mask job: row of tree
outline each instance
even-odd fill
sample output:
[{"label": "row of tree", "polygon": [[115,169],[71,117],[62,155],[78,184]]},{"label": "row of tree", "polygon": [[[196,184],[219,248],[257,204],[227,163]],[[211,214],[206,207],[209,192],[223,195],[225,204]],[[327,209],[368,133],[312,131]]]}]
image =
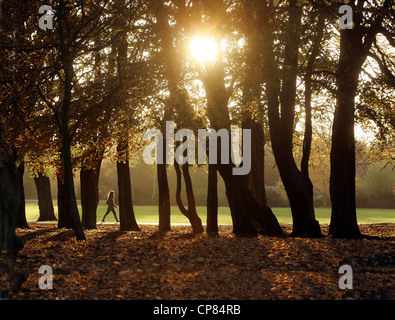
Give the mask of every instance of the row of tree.
[{"label": "row of tree", "polygon": [[[395,177],[392,168],[385,160],[372,162],[369,148],[360,148],[361,144],[357,144],[356,169],[357,173],[356,180],[356,200],[357,208],[394,208],[395,197],[393,193],[393,186],[395,186]],[[321,141],[313,140],[312,155],[310,159],[310,176],[314,189],[314,201],[315,207],[330,207],[329,182],[329,175],[330,161],[329,157],[330,145],[323,145]],[[131,179],[133,204],[139,206],[155,206],[158,202],[156,167],[145,164],[142,160],[141,164],[131,165],[130,171]],[[45,216],[47,202],[57,201],[57,193],[56,176],[50,171],[47,176],[30,177],[29,168],[26,168],[23,181],[26,201],[34,201],[40,198],[49,200],[43,200],[40,206],[40,216]],[[266,149],[265,156],[265,187],[268,206],[273,207],[289,207],[289,203],[270,149]],[[98,187],[100,201],[104,204],[109,190],[115,190],[117,204],[118,200],[116,166],[116,161],[104,159],[101,166]],[[207,198],[207,166],[190,168],[196,205],[205,207]],[[172,206],[178,206],[175,198],[177,183],[177,176],[175,171],[170,169],[168,173],[168,179],[170,194],[170,201]],[[220,178],[218,182],[218,206],[227,206],[224,184]],[[74,178],[77,201],[81,201],[81,191],[80,176],[77,169]],[[187,200],[182,193],[183,201]]]},{"label": "row of tree", "polygon": [[[292,211],[294,237],[321,237],[321,230],[314,213],[313,186],[308,172],[314,128],[325,121],[323,115],[331,114],[330,194],[332,206],[330,233],[335,237],[362,238],[357,223],[355,197],[355,120],[375,122],[381,143],[390,150],[395,128],[393,108],[394,64],[390,57],[395,44],[394,10],[392,1],[359,0],[347,1],[352,10],[351,29],[338,29],[339,7],[345,1],[289,1],[177,0],[168,1],[144,0],[48,1],[53,9],[53,29],[41,29],[38,23],[40,0],[4,0],[1,4],[1,50],[0,191],[0,238],[2,248],[17,242],[14,229],[18,210],[24,203],[21,182],[24,165],[28,165],[37,177],[45,176],[49,167],[55,168],[58,183],[59,227],[73,228],[78,240],[85,240],[84,228],[95,228],[100,167],[104,157],[113,157],[117,162],[121,230],[139,230],[133,211],[129,164],[134,153],[143,147],[142,134],[146,128],[157,127],[166,138],[166,121],[173,120],[178,128],[228,130],[235,125],[252,131],[252,167],[248,176],[232,175],[232,164],[222,164],[219,151],[217,163],[208,165],[207,216],[207,233],[218,234],[216,215],[218,205],[217,172],[223,179],[236,235],[263,233],[272,236],[282,236],[282,229],[267,203],[264,180],[265,143],[269,141]],[[202,223],[196,212],[192,181],[188,164],[174,164],[177,175],[177,203],[192,225],[194,232],[203,232]],[[157,164],[159,231],[170,230],[170,196],[166,164]],[[221,49],[216,60],[204,63],[192,58],[187,49],[194,36],[208,36]],[[80,168],[82,221],[78,212],[73,175],[75,167]],[[295,138],[304,141],[300,165],[294,151]],[[182,178],[186,189],[187,207],[182,203],[181,192]],[[394,155],[387,151],[386,157],[390,162]],[[334,101],[332,113],[328,101]]]}]

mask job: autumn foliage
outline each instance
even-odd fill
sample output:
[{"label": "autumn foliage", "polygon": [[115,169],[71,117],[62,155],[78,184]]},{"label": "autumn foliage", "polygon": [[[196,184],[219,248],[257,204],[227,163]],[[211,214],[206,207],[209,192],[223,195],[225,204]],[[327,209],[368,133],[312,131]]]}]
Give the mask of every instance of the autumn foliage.
[{"label": "autumn foliage", "polygon": [[[220,226],[218,238],[209,238],[205,235],[193,235],[189,226],[174,226],[169,233],[159,233],[156,226],[143,226],[141,232],[120,231],[113,224],[86,231],[87,241],[76,241],[71,230],[59,229],[52,225],[34,225],[31,229],[19,230],[18,235],[26,243],[16,262],[16,268],[27,275],[27,280],[12,299],[207,299],[391,299],[395,298],[394,248],[395,227],[392,223],[391,224],[360,225],[363,233],[382,237],[375,240],[340,240],[329,237],[314,239],[261,237],[255,238],[235,238],[230,226]],[[342,264],[350,264],[353,269],[354,290],[340,290],[338,283],[340,276],[337,271]],[[42,264],[52,265],[53,275],[53,290],[41,290],[37,284],[42,275],[37,271]],[[290,225],[281,225],[287,233],[291,231]],[[323,224],[322,229],[327,234],[328,226]]]}]

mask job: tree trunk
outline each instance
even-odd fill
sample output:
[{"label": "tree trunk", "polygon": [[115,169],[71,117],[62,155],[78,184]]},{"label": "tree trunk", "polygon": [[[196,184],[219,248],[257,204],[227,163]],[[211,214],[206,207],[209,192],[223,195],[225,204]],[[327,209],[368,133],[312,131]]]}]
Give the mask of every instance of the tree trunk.
[{"label": "tree trunk", "polygon": [[188,205],[188,209],[185,208],[182,202],[181,193],[181,189],[182,184],[181,177],[181,171],[178,163],[175,160],[174,165],[177,177],[176,197],[176,201],[179,208],[182,213],[187,217],[191,224],[194,233],[203,233],[204,229],[200,218],[197,213],[191,178],[189,172],[189,167],[188,163],[185,163],[182,168],[183,168],[183,172],[184,180],[186,187],[187,201]]},{"label": "tree trunk", "polygon": [[[242,123],[242,128],[245,129],[251,130],[251,168],[250,172],[247,177],[248,186],[252,194],[257,201],[260,206],[270,214],[272,213],[270,208],[267,205],[267,201],[265,185],[265,176],[264,172],[265,160],[265,150],[264,152],[265,141],[264,132],[262,124],[253,119],[251,115],[246,116]],[[257,230],[261,229],[259,225],[253,220],[254,225]]]},{"label": "tree trunk", "polygon": [[[90,229],[95,229],[97,220],[97,207],[99,203],[99,192],[98,188],[99,182],[100,170],[102,162],[104,152],[104,148],[97,148],[93,147],[88,156],[89,158],[82,159],[82,164],[80,174],[81,196],[82,218],[82,223],[83,227]],[[97,146],[97,140],[96,143]]]},{"label": "tree trunk", "polygon": [[325,17],[324,13],[320,12],[318,14],[318,19],[315,30],[315,33],[312,40],[311,53],[308,59],[305,75],[304,77],[305,91],[304,98],[305,96],[305,128],[303,144],[303,148],[301,164],[301,171],[303,175],[307,178],[309,178],[309,163],[311,151],[312,137],[313,130],[312,125],[312,104],[311,102],[313,90],[312,85],[312,76],[316,62],[318,56],[321,50],[325,27]]},{"label": "tree trunk", "polygon": [[[334,119],[332,137],[331,160],[330,193],[332,204],[332,213],[329,233],[338,238],[362,238],[357,222],[356,213],[355,190],[355,153],[354,130],[354,96],[352,92],[340,89],[337,96],[338,104]],[[347,81],[352,81],[349,77]]]},{"label": "tree trunk", "polygon": [[61,153],[61,157],[63,161],[63,166],[65,199],[69,210],[69,214],[71,225],[73,229],[77,240],[86,240],[83,228],[81,222],[79,214],[75,192],[74,183],[72,163],[70,145],[69,139],[63,134],[62,140],[63,144]]},{"label": "tree trunk", "polygon": [[194,195],[193,190],[192,182],[189,171],[189,164],[185,163],[182,168],[183,168],[184,182],[185,182],[187,198],[188,208],[190,218],[189,219],[195,233],[203,233],[204,231],[203,225],[201,220],[197,213],[196,208],[196,204]]},{"label": "tree trunk", "polygon": [[251,170],[248,176],[248,185],[253,195],[261,207],[267,205],[267,200],[265,187],[264,170],[264,158],[265,154],[264,150],[265,140],[263,127],[261,123],[259,123],[251,118],[248,118],[243,121],[242,128],[251,130]]},{"label": "tree trunk", "polygon": [[52,198],[51,191],[50,181],[49,177],[45,176],[40,172],[37,177],[34,177],[34,181],[36,186],[38,198],[39,212],[39,216],[38,221],[50,221],[57,220],[55,216]]},{"label": "tree trunk", "polygon": [[[355,98],[357,92],[359,75],[363,65],[381,27],[384,17],[382,13],[372,15],[370,21],[365,21],[360,10],[353,10],[353,28],[340,30],[340,52],[338,68],[336,73],[337,95],[337,103],[335,111],[332,132],[332,145],[330,158],[331,162],[330,189],[330,195],[332,203],[332,213],[329,231],[335,238],[362,238],[357,222],[355,192],[355,141],[354,132]],[[392,1],[386,0],[382,5],[381,12],[391,9]],[[353,9],[357,9],[352,1]]]},{"label": "tree trunk", "polygon": [[[162,131],[163,141],[158,140],[158,148],[163,148],[163,158],[162,164],[157,163],[157,174],[159,201],[158,207],[159,209],[159,232],[166,232],[171,230],[170,215],[171,217],[170,195],[167,175],[166,154],[166,136],[164,127],[162,124]],[[167,119],[165,111],[165,115],[164,119]],[[160,142],[163,145],[159,146]],[[165,123],[165,120],[162,121]]]},{"label": "tree trunk", "polygon": [[293,220],[293,229],[292,236],[299,237],[320,237],[321,233],[319,224],[315,217],[313,198],[313,187],[309,178],[302,174],[296,165],[293,155],[293,137],[295,112],[296,84],[298,69],[298,56],[301,20],[302,8],[296,1],[290,1],[288,22],[285,32],[286,39],[284,51],[284,62],[281,88],[280,73],[277,67],[274,49],[274,29],[269,10],[263,10],[261,20],[263,21],[262,30],[264,47],[262,51],[264,64],[264,79],[268,104],[269,123],[272,147],[281,178],[283,183],[290,203]]},{"label": "tree trunk", "polygon": [[[72,136],[69,131],[70,119],[70,107],[72,99],[72,92],[74,72],[73,67],[73,57],[67,48],[62,48],[61,56],[64,72],[64,93],[61,111],[60,114],[59,128],[60,132],[62,145],[60,155],[62,167],[62,176],[65,195],[65,199],[69,213],[70,222],[75,234],[77,241],[82,240],[86,240],[77,205],[74,183],[71,148]],[[63,2],[59,9],[63,9]]]},{"label": "tree trunk", "polygon": [[262,36],[259,31],[260,20],[256,13],[258,2],[254,1],[248,1],[243,3],[243,10],[245,14],[242,29],[246,40],[245,47],[245,63],[243,68],[241,84],[242,94],[241,100],[242,112],[242,129],[248,129],[251,133],[251,170],[247,177],[250,190],[260,206],[267,206],[264,173],[264,156],[265,138],[263,124],[266,117],[264,114],[264,107],[262,101],[262,86],[263,82],[261,58],[262,54]]},{"label": "tree trunk", "polygon": [[125,231],[141,231],[136,221],[133,207],[132,198],[132,194],[129,163],[128,146],[128,142],[120,142],[118,145],[118,155],[117,168],[118,184],[119,202],[120,224],[120,230]]},{"label": "tree trunk", "polygon": [[[275,236],[283,236],[282,229],[272,211],[267,206],[261,207],[248,188],[247,179],[243,176],[233,175],[232,170],[234,164],[221,164],[220,152],[217,152],[217,169],[225,183],[226,192],[231,212],[233,223],[233,231],[237,236],[252,235],[258,233],[252,220],[256,220],[262,227],[261,231],[266,235]],[[228,96],[225,88],[223,64],[220,61],[214,66],[207,67],[207,75],[204,79],[203,83],[205,88],[207,100],[207,113],[212,127],[217,131],[223,128],[227,130],[230,135],[230,122],[228,108],[227,109]],[[221,144],[218,138],[217,150],[221,150],[220,146]],[[230,153],[232,149],[230,143],[229,147]]]},{"label": "tree trunk", "polygon": [[[26,279],[25,275],[19,271],[15,271],[15,263],[18,253],[23,247],[22,241],[16,236],[15,229],[15,222],[18,211],[18,207],[22,206],[21,200],[20,189],[18,182],[21,178],[20,176],[21,172],[17,168],[15,162],[15,153],[6,151],[4,150],[6,154],[0,154],[0,237],[0,257],[1,261],[0,270],[1,285],[0,296],[2,299],[6,299],[9,291],[16,292]],[[5,278],[10,281],[4,285],[3,278]],[[9,256],[3,255],[3,250],[7,252]],[[1,135],[1,123],[0,125],[0,137]],[[8,274],[3,275],[3,271]]]},{"label": "tree trunk", "polygon": [[0,191],[1,195],[0,200],[0,250],[8,250],[15,258],[19,251],[19,250],[23,248],[23,242],[16,236],[15,229],[15,224],[17,213],[17,208],[22,205],[21,201],[20,188],[18,184],[21,172],[17,168],[15,162],[15,154],[11,152],[2,156],[2,159],[0,159],[1,163],[0,170]]},{"label": "tree trunk", "polygon": [[159,197],[159,231],[164,232],[171,230],[170,221],[171,210],[170,203],[170,196],[168,183],[167,174],[166,164],[157,164],[158,187]]},{"label": "tree trunk", "polygon": [[291,235],[295,237],[322,237],[319,224],[315,217],[313,198],[313,186],[309,178],[306,178],[303,173],[300,172],[295,163],[292,156],[288,155],[289,156],[284,155],[288,150],[276,150],[276,160],[280,173],[281,178],[285,188],[290,204],[293,221],[293,230]]},{"label": "tree trunk", "polygon": [[15,226],[18,228],[30,228],[27,222],[26,218],[25,201],[25,197],[23,181],[24,169],[24,164],[22,163],[17,167],[18,173],[17,177],[18,177],[17,185],[19,190],[18,194],[19,198],[20,198],[18,202],[17,213],[15,222]]},{"label": "tree trunk", "polygon": [[70,212],[67,199],[66,198],[66,193],[64,183],[62,178],[61,177],[57,177],[57,182],[58,192],[57,196],[58,214],[58,228],[65,228],[69,229],[72,228],[71,220],[69,212]]},{"label": "tree trunk", "polygon": [[339,65],[337,75],[337,104],[335,112],[332,133],[332,145],[330,157],[331,163],[330,186],[330,193],[332,205],[332,212],[329,233],[338,238],[361,238],[356,216],[355,189],[355,148],[354,125],[355,99],[358,83],[358,79],[362,64],[365,59],[358,40],[355,33],[342,30],[341,35]]},{"label": "tree trunk", "polygon": [[93,160],[95,164],[92,168],[88,168],[83,165],[80,173],[81,195],[82,219],[82,224],[84,228],[91,229],[95,229],[97,220],[97,208],[99,201],[99,197],[98,186],[99,180],[100,170],[102,159],[101,158]]},{"label": "tree trunk", "polygon": [[[63,42],[61,46],[60,58],[64,72],[63,89],[63,99],[60,110],[57,112],[58,119],[57,123],[58,125],[62,143],[60,152],[61,166],[61,173],[63,185],[61,189],[64,195],[61,195],[61,205],[67,204],[68,214],[68,218],[73,229],[77,240],[86,240],[79,213],[77,203],[74,184],[73,170],[71,150],[71,145],[73,137],[69,131],[70,127],[70,107],[72,103],[73,80],[75,75],[73,67],[73,54],[66,45],[67,44]],[[61,2],[58,9],[59,20],[59,32],[62,33],[62,15],[65,8],[63,2]],[[60,223],[60,216],[58,225],[62,225],[64,223]]]},{"label": "tree trunk", "polygon": [[[290,204],[293,221],[293,227],[292,236],[297,237],[320,237],[322,236],[319,224],[315,217],[313,194],[313,186],[310,179],[303,174],[297,167],[292,152],[292,147],[288,146],[280,136],[277,143],[272,141],[273,150],[281,179],[284,185]],[[274,133],[271,137],[275,137]]]},{"label": "tree trunk", "polygon": [[[270,208],[266,206],[260,206],[249,189],[244,177],[232,175],[231,170],[228,169],[226,165],[216,165],[224,181],[226,189],[226,193],[231,211],[233,223],[233,231],[236,236],[247,236],[256,234],[258,231],[264,235],[273,236],[282,236],[283,234],[282,229]],[[260,224],[260,228],[259,230],[255,227],[254,220]]]},{"label": "tree trunk", "polygon": [[217,178],[217,174],[216,165],[212,164],[208,164],[208,178],[207,201],[207,224],[206,231],[209,237],[214,237],[218,236],[218,203]]}]

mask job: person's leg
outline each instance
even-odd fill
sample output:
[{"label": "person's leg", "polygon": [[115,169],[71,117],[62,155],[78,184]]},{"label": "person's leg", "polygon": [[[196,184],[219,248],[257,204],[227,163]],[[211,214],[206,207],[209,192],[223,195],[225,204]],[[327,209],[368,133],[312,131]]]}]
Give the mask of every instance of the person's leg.
[{"label": "person's leg", "polygon": [[108,208],[107,211],[103,217],[102,222],[104,222],[107,215],[108,215],[110,211]]},{"label": "person's leg", "polygon": [[116,222],[120,222],[119,221],[116,214],[115,209],[112,210],[112,211],[116,220]]}]

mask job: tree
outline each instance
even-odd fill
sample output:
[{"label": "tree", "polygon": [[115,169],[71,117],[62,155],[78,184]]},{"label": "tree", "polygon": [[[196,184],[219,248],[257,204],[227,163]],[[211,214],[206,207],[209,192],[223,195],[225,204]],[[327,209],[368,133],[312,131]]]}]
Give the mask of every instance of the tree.
[{"label": "tree", "polygon": [[[157,164],[157,179],[158,183],[159,203],[159,231],[166,232],[171,230],[170,219],[171,214],[170,199],[170,194],[167,175],[166,166],[165,161],[161,164]],[[162,148],[165,149],[165,135],[162,144]],[[164,127],[162,124],[162,128]],[[164,132],[165,130],[161,131]]]},{"label": "tree", "polygon": [[[106,1],[98,3],[83,3],[73,4],[60,1],[56,8],[55,14],[56,20],[55,36],[49,39],[56,53],[52,54],[49,62],[53,69],[52,77],[44,80],[57,84],[61,93],[60,99],[56,99],[49,90],[43,90],[43,81],[38,86],[41,98],[47,107],[52,111],[57,127],[60,140],[61,178],[64,190],[64,200],[67,204],[72,225],[78,240],[84,240],[85,236],[80,219],[76,201],[73,176],[72,154],[71,150],[73,141],[81,129],[81,124],[94,111],[98,113],[109,106],[121,88],[121,81],[119,77],[113,78],[107,86],[97,85],[85,69],[86,65],[84,59],[91,57],[92,53],[110,46],[115,37],[111,37],[111,33],[106,33],[112,24],[116,20],[115,15],[110,12],[112,2]],[[92,47],[92,39],[98,39],[100,35],[103,39],[103,44],[97,47]],[[94,95],[90,97],[85,94],[94,92]]]},{"label": "tree", "polygon": [[[99,201],[99,194],[98,187],[101,164],[104,156],[106,138],[108,137],[107,130],[107,125],[112,113],[106,110],[103,116],[84,120],[84,129],[81,133],[82,137],[77,136],[76,139],[80,140],[84,146],[84,151],[80,156],[81,167],[80,174],[81,196],[82,220],[83,227],[90,229],[96,228],[97,216],[96,212]],[[94,70],[94,84],[101,84],[103,65],[103,59],[100,51],[95,51],[93,55]],[[110,78],[114,71],[113,63],[109,63],[107,79]],[[103,45],[100,40],[100,35],[95,40],[95,47],[99,47]],[[110,56],[117,53],[112,50]],[[87,141],[89,143],[83,143]]]},{"label": "tree", "polygon": [[51,192],[50,181],[49,177],[44,175],[41,171],[37,174],[39,175],[34,177],[34,181],[36,186],[38,198],[39,212],[39,216],[38,221],[47,221],[56,220],[53,204]]},{"label": "tree", "polygon": [[[295,113],[296,86],[298,74],[298,52],[300,45],[302,6],[300,2],[290,0],[287,9],[287,21],[284,27],[284,38],[280,40],[284,49],[280,58],[274,46],[275,36],[275,23],[276,19],[274,15],[276,11],[271,4],[265,6],[263,3],[257,11],[261,18],[264,47],[263,51],[265,92],[267,101],[271,143],[277,166],[290,203],[293,220],[293,228],[292,235],[302,237],[320,237],[321,233],[319,225],[315,218],[313,198],[313,187],[308,175],[300,171],[295,162],[293,154],[293,140]],[[280,72],[277,61],[282,61],[282,72]]]},{"label": "tree", "polygon": [[28,18],[28,13],[32,13],[36,3],[32,0],[27,15],[21,15],[18,11],[20,3],[7,1],[1,4],[0,28],[2,32],[0,38],[2,53],[0,57],[1,88],[0,99],[1,105],[0,112],[0,168],[1,174],[0,187],[2,196],[0,224],[1,249],[6,250],[11,249],[12,253],[16,256],[22,245],[15,235],[15,226],[28,227],[25,217],[23,179],[25,150],[23,145],[34,139],[34,133],[31,129],[30,124],[31,120],[35,118],[35,107],[37,99],[37,93],[33,86],[37,79],[42,63],[43,51],[34,47],[35,41],[29,38],[34,31],[34,26]]},{"label": "tree", "polygon": [[259,28],[258,16],[254,13],[256,5],[255,1],[244,2],[241,8],[239,26],[235,28],[242,31],[244,42],[243,48],[245,53],[243,58],[244,66],[240,66],[242,73],[240,86],[242,92],[240,101],[241,105],[242,128],[247,129],[251,131],[251,169],[248,175],[248,185],[255,198],[261,206],[267,206],[267,199],[266,195],[264,173],[265,159],[265,131],[264,126],[266,121],[264,106],[262,99],[262,88],[263,80],[262,73],[263,73],[261,56],[263,40]]},{"label": "tree", "polygon": [[[195,132],[197,131],[193,119],[193,110],[188,100],[188,96],[183,81],[182,73],[180,69],[182,58],[174,45],[176,32],[174,27],[170,27],[168,23],[169,19],[169,15],[165,6],[158,1],[154,10],[157,18],[159,31],[158,36],[161,42],[161,56],[163,60],[163,69],[164,77],[168,84],[169,98],[165,103],[167,107],[174,113],[177,125],[182,128],[193,128]],[[179,159],[174,159],[174,167],[176,171],[177,179],[176,201],[181,212],[188,218],[195,233],[201,233],[204,231],[201,220],[197,213],[195,199],[193,192],[192,181],[189,172],[189,164],[188,159],[182,166],[182,174],[178,162]],[[186,189],[188,208],[183,205],[181,195],[181,186],[182,184],[181,175],[183,175]],[[182,6],[179,6],[175,19],[177,20],[185,14]],[[186,136],[183,143],[186,143]],[[184,155],[186,158],[186,149]]]},{"label": "tree", "polygon": [[131,153],[133,149],[139,149],[138,135],[139,135],[141,115],[144,109],[144,99],[151,94],[151,87],[148,83],[151,79],[148,71],[147,62],[143,55],[149,42],[146,37],[146,32],[150,27],[146,25],[141,25],[141,21],[146,18],[148,6],[146,2],[135,1],[127,4],[120,2],[117,9],[121,18],[115,25],[114,28],[119,31],[119,37],[113,44],[118,53],[117,58],[117,69],[118,77],[122,86],[114,105],[115,112],[111,119],[112,123],[108,129],[113,131],[111,135],[116,141],[117,146],[116,151],[120,220],[120,230],[125,230],[141,231],[136,221],[133,206],[131,178],[130,175],[130,161],[132,158]]},{"label": "tree", "polygon": [[17,237],[15,233],[16,221],[16,208],[19,208],[21,205],[20,201],[21,197],[20,190],[17,183],[15,183],[20,177],[20,171],[18,171],[15,162],[15,154],[10,152],[11,153],[6,154],[2,152],[0,171],[0,189],[2,195],[0,205],[0,249],[9,251],[13,255],[16,257],[19,251],[23,246],[22,242]]},{"label": "tree", "polygon": [[24,152],[22,147],[24,143],[34,135],[29,126],[30,119],[34,118],[37,93],[34,89],[34,84],[37,78],[42,62],[42,51],[31,49],[31,37],[34,28],[28,18],[35,6],[36,1],[30,1],[24,15],[20,14],[21,1],[5,1],[0,3],[0,44],[2,51],[0,58],[1,89],[0,94],[0,196],[0,250],[2,255],[6,250],[9,259],[0,271],[7,270],[10,279],[17,279],[16,283],[10,283],[8,288],[16,292],[25,279],[23,274],[17,275],[14,269],[16,259],[19,252],[23,247],[23,243],[16,235],[15,231],[18,217],[24,219],[23,168],[19,164],[23,163]]},{"label": "tree", "polygon": [[103,156],[103,152],[98,151],[98,155],[95,151],[92,156],[95,157],[94,164],[93,166],[89,166],[84,162],[80,172],[81,194],[82,221],[82,225],[86,228],[91,229],[96,228],[96,224],[97,218],[96,213],[97,207],[99,203],[99,195],[98,190],[99,176],[101,163]]},{"label": "tree", "polygon": [[[114,18],[117,13],[117,19],[110,19],[107,26],[109,33],[97,32],[94,38],[94,45],[91,50],[90,59],[94,67],[89,95],[83,92],[93,104],[88,103],[88,110],[93,108],[96,112],[86,115],[82,122],[84,128],[77,136],[82,145],[81,163],[81,203],[83,211],[83,225],[94,228],[96,224],[96,212],[98,201],[98,183],[101,163],[105,155],[106,148],[110,149],[106,156],[116,153],[119,196],[119,204],[121,221],[120,226],[121,230],[139,230],[135,219],[131,195],[131,187],[129,167],[129,146],[132,142],[132,132],[138,132],[133,128],[138,126],[138,112],[141,107],[140,99],[144,96],[147,85],[145,73],[145,64],[142,53],[145,48],[143,44],[145,27],[138,23],[145,13],[145,3],[134,1],[126,3],[119,1],[112,1],[108,10]],[[109,100],[104,96],[102,101],[97,102],[94,97],[108,93],[111,88],[115,89],[115,94],[110,93]],[[111,151],[111,146],[116,139],[118,146]],[[98,109],[97,103],[102,104]]]},{"label": "tree", "polygon": [[[336,238],[362,238],[357,222],[355,194],[355,139],[354,135],[355,101],[359,80],[360,72],[378,33],[385,23],[387,19],[391,19],[391,1],[384,1],[383,5],[376,9],[374,2],[363,0],[349,2],[353,12],[353,28],[340,30],[340,53],[336,76],[337,94],[336,98],[337,102],[334,116],[332,134],[331,163],[330,190],[332,209],[330,232]],[[364,9],[367,5],[369,9]]]},{"label": "tree", "polygon": [[126,139],[125,141],[118,143],[118,147],[117,151],[118,155],[117,166],[118,183],[119,199],[120,225],[120,230],[129,231],[141,231],[136,221],[133,207],[131,185],[130,179],[129,156],[129,147]]},{"label": "tree", "polygon": [[66,197],[66,192],[65,188],[64,183],[59,174],[57,177],[57,188],[58,192],[57,195],[58,217],[58,228],[65,228],[69,229],[72,228],[72,222],[70,214],[69,203],[67,198]]},{"label": "tree", "polygon": [[[217,151],[217,169],[225,183],[227,196],[232,216],[234,233],[237,235],[249,234],[247,235],[256,234],[256,229],[253,223],[254,220],[260,223],[261,231],[267,235],[278,236],[282,236],[282,230],[276,218],[268,206],[260,206],[248,187],[245,177],[232,174],[232,170],[233,164],[222,164],[220,153]],[[200,68],[200,76],[202,80],[206,95],[207,103],[207,114],[211,127],[218,132],[221,129],[226,129],[229,133],[231,123],[229,115],[228,106],[229,93],[225,86],[224,73],[224,63],[221,58],[214,62],[205,63],[203,68]],[[191,15],[196,17],[194,22],[200,29],[205,30],[212,28],[212,34],[218,48],[220,44],[222,28],[226,20],[226,5],[221,2],[213,4],[203,3],[200,5],[196,5],[191,9],[195,10]],[[207,24],[201,21],[203,12],[210,18]],[[222,141],[216,145],[220,148]],[[230,146],[228,150],[233,150]]]},{"label": "tree", "polygon": [[322,44],[324,39],[325,25],[325,14],[321,10],[313,8],[312,13],[312,20],[317,19],[315,31],[311,36],[311,45],[309,48],[310,55],[307,55],[307,63],[304,78],[304,87],[305,121],[305,125],[301,166],[301,173],[309,180],[309,162],[311,151],[313,137],[312,118],[312,106],[313,84],[313,74],[318,57],[322,48]]}]

